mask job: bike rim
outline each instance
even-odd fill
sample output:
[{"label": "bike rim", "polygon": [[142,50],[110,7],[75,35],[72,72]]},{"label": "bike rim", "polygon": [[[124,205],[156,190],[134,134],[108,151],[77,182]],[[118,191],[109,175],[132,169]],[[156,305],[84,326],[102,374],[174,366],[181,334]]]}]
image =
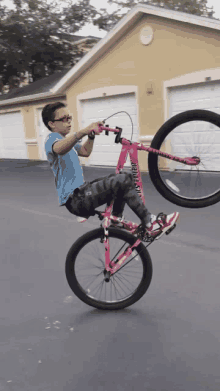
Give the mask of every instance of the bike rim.
[{"label": "bike rim", "polygon": [[[110,281],[106,283],[104,274],[105,266],[105,244],[100,242],[100,238],[99,238],[86,243],[80,250],[76,258],[74,267],[75,269],[75,276],[80,287],[88,297],[101,303],[106,303],[111,304],[118,303],[127,299],[134,295],[142,281],[144,272],[142,260],[135,248],[130,256],[122,266],[115,274],[111,276]],[[117,255],[124,251],[130,243],[114,237],[109,237],[110,249],[110,257],[111,261],[116,259]]]},{"label": "bike rim", "polygon": [[195,121],[190,121],[175,127],[164,139],[159,149],[172,155],[183,158],[188,157],[199,157],[200,163],[196,166],[190,166],[180,163],[158,156],[158,168],[160,177],[165,186],[175,195],[182,199],[191,200],[202,200],[214,195],[220,191],[220,128],[210,122],[199,120]]}]

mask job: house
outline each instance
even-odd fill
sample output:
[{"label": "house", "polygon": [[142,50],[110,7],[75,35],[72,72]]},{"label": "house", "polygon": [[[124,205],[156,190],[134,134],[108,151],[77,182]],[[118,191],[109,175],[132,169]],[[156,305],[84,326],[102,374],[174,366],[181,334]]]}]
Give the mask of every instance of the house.
[{"label": "house", "polygon": [[[202,108],[220,113],[220,21],[216,20],[148,5],[137,5],[69,71],[51,76],[38,82],[38,86],[30,85],[0,97],[0,158],[19,159],[45,159],[44,140],[49,131],[42,124],[41,111],[45,104],[59,100],[67,103],[73,119],[73,129],[77,131],[92,122],[112,116],[106,123],[111,127],[119,126],[123,128],[122,136],[149,145],[156,132],[167,119],[179,112],[194,108]],[[114,135],[105,136],[104,132],[96,138],[93,152],[89,158],[81,158],[83,164],[98,166],[116,166],[121,146],[114,144]],[[142,171],[147,171],[147,154],[140,150],[139,155],[140,167]],[[133,135],[130,118],[133,123]]]}]

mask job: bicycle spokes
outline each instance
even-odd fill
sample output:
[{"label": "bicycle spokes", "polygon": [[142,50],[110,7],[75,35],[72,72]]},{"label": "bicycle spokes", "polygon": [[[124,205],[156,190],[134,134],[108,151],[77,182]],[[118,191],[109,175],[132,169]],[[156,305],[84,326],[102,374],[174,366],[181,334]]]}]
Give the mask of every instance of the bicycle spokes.
[{"label": "bicycle spokes", "polygon": [[198,165],[190,166],[180,163],[168,160],[160,156],[158,158],[158,164],[160,175],[163,181],[168,187],[173,192],[184,198],[195,199],[200,199],[212,195],[220,190],[220,150],[217,148],[220,141],[220,129],[214,125],[210,127],[209,123],[202,121],[193,121],[176,127],[172,131],[164,140],[160,150],[165,150],[173,155],[181,157],[191,156],[198,159]]},{"label": "bicycle spokes", "polygon": [[[105,300],[112,302],[124,299],[133,293],[134,289],[141,281],[143,273],[143,266],[138,253],[134,248],[132,253],[128,258],[123,266],[123,271],[120,269],[108,279],[109,274],[107,272],[105,268],[105,248],[99,239],[96,240],[88,243],[80,252],[75,268],[75,272],[77,275],[77,280],[88,295],[99,300]],[[123,250],[127,243],[114,237],[109,237],[110,249],[110,259],[114,262]]]}]

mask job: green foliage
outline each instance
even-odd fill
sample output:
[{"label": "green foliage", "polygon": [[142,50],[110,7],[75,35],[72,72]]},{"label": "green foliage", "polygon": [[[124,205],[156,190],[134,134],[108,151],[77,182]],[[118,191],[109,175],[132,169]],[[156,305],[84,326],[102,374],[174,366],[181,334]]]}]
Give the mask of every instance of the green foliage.
[{"label": "green foliage", "polygon": [[48,4],[46,0],[13,0],[14,4],[14,9],[9,9],[0,4],[0,63],[1,87],[8,85],[10,89],[19,86],[26,73],[30,74],[30,80],[34,81],[60,70],[68,69],[72,66],[84,55],[84,51],[75,44],[71,35],[81,29],[85,23],[90,22],[94,19],[97,13],[94,7],[91,6],[89,0],[74,2],[61,1]]}]

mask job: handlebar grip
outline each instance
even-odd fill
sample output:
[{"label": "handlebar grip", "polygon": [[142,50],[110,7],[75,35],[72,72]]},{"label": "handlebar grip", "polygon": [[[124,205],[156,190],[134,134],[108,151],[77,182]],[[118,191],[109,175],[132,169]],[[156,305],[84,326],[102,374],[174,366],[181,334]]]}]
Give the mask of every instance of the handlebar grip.
[{"label": "handlebar grip", "polygon": [[[122,129],[123,131],[123,129],[116,126],[116,128],[115,129],[119,131],[113,133],[116,134],[115,143],[119,143],[121,139]],[[105,135],[109,135],[109,131],[105,129],[106,127],[107,127],[108,129],[109,125],[104,125],[106,126],[99,126],[100,129],[101,127],[101,131],[102,130],[105,130]],[[114,131],[114,129],[109,129],[112,131]],[[105,128],[103,129],[102,128]]]},{"label": "handlebar grip", "polygon": [[119,130],[119,131],[116,136],[115,141],[115,143],[119,143],[120,141],[122,130],[122,128],[117,127],[115,128]]},{"label": "handlebar grip", "polygon": [[[105,130],[105,135],[109,136],[107,135],[109,135],[109,131],[107,130]],[[109,125],[106,125],[106,127],[109,127]]]}]

